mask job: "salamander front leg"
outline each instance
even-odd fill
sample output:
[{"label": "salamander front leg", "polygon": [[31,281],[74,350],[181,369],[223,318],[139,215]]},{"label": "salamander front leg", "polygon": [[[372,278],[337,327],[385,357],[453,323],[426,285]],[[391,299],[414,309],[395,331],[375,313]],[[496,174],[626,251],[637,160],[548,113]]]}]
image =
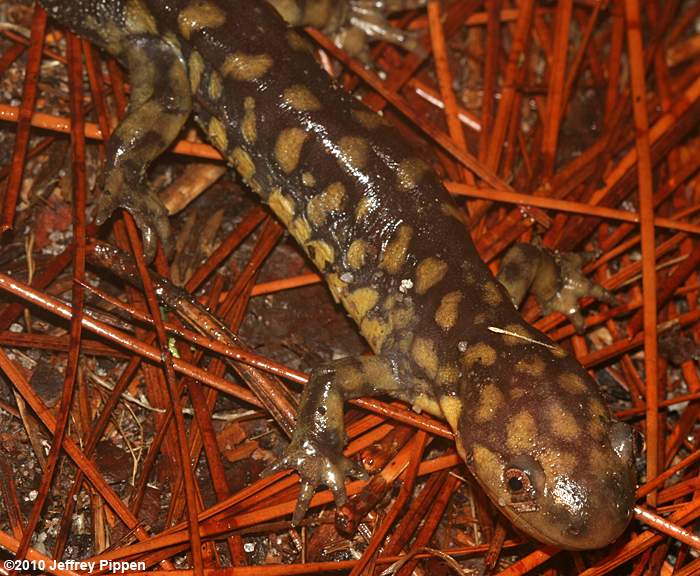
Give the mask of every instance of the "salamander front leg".
[{"label": "salamander front leg", "polygon": [[124,208],[131,213],[141,231],[145,255],[149,261],[154,257],[158,236],[167,248],[169,229],[166,211],[156,194],[148,188],[145,178],[147,168],[175,139],[191,111],[192,101],[186,66],[183,57],[177,48],[160,38],[146,36],[130,41],[121,56],[129,71],[129,79],[133,87],[128,112],[111,137],[108,144],[106,165],[101,178],[102,193],[98,202],[96,221],[102,225],[118,207]]},{"label": "salamander front leg", "polygon": [[421,57],[425,57],[425,51],[419,43],[416,34],[391,25],[387,18],[391,14],[406,10],[419,8],[427,4],[427,0],[391,0],[386,2],[374,0],[349,0],[350,10],[349,23],[356,28],[363,31],[370,40],[377,41],[382,40],[393,44],[415,53]]},{"label": "salamander front leg", "polygon": [[267,474],[288,468],[296,468],[301,478],[301,491],[293,517],[293,523],[298,524],[306,513],[310,500],[319,485],[324,484],[333,492],[336,505],[340,506],[346,502],[345,476],[352,475],[365,479],[367,475],[362,468],[344,456],[342,452],[345,441],[345,434],[343,418],[343,401],[359,397],[386,394],[403,399],[408,399],[400,392],[401,388],[396,369],[390,361],[378,356],[340,359],[315,369],[303,391],[296,427],[285,457],[266,471]]},{"label": "salamander front leg", "polygon": [[597,257],[596,253],[577,253],[553,251],[543,247],[531,244],[516,244],[504,255],[497,278],[508,292],[514,305],[518,308],[529,291],[535,296],[544,314],[559,312],[566,315],[580,334],[584,332],[585,324],[580,309],[579,299],[587,296],[611,305],[616,305],[616,299],[608,290],[585,276],[582,270],[583,266]]},{"label": "salamander front leg", "polygon": [[[514,306],[519,309],[539,272],[541,262],[542,250],[537,246],[530,244],[519,243],[512,246],[503,257],[497,278],[507,291]],[[547,271],[553,274],[555,270],[551,267]]]}]

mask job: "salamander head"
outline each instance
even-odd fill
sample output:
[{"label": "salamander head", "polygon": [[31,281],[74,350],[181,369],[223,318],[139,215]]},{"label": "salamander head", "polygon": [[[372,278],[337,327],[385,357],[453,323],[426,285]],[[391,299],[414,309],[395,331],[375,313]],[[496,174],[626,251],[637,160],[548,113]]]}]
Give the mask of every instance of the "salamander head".
[{"label": "salamander head", "polygon": [[[457,445],[475,476],[491,499],[516,527],[539,541],[564,549],[579,550],[599,548],[610,544],[622,534],[631,519],[635,493],[634,440],[632,427],[612,419],[587,373],[573,362],[564,362],[567,371],[542,383],[543,373],[535,376],[520,372],[512,364],[503,370],[497,383],[495,370],[483,375],[486,383],[480,387],[480,395],[470,410],[464,407],[459,421]],[[560,365],[554,362],[550,367],[555,374]]]}]

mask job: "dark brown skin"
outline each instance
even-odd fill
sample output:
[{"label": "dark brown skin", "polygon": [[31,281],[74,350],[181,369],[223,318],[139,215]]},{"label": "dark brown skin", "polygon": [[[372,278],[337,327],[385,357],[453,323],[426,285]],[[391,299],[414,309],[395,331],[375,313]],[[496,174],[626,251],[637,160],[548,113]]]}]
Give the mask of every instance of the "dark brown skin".
[{"label": "dark brown skin", "polygon": [[102,0],[41,0],[51,15],[120,58],[128,66],[134,90],[130,114],[112,138],[106,173],[108,201],[102,205],[102,216],[118,205],[134,212],[147,240],[166,228],[155,197],[146,193],[142,178],[145,167],[176,135],[193,102],[200,125],[251,188],[268,204],[323,274],[333,294],[355,320],[376,356],[342,359],[314,370],[304,391],[295,434],[279,467],[295,466],[303,482],[294,522],[300,520],[317,485],[327,484],[340,505],[345,501],[344,475],[363,472],[341,454],[344,442],[343,401],[361,396],[387,394],[446,419],[455,433],[457,449],[492,500],[517,526],[538,540],[566,548],[581,549],[602,547],[617,538],[629,523],[635,487],[631,429],[611,418],[591,377],[565,351],[525,324],[477,254],[455,205],[435,174],[388,124],[336,88],[317,66],[304,41],[284,23],[268,3],[252,0]]}]

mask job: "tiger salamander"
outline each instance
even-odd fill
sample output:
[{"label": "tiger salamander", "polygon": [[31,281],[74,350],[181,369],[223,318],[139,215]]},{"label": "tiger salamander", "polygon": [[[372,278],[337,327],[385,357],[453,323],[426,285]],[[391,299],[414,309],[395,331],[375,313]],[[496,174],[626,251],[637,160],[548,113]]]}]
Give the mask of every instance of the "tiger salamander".
[{"label": "tiger salamander", "polygon": [[156,196],[145,188],[144,175],[149,163],[171,144],[194,107],[199,125],[251,189],[264,200],[323,275],[333,295],[354,320],[376,355],[342,359],[314,369],[303,393],[296,431],[280,467],[295,467],[303,482],[294,521],[301,519],[317,486],[324,483],[333,491],[337,504],[345,502],[344,476],[358,470],[344,455],[343,400],[383,393],[446,420],[453,431],[457,450],[492,501],[518,528],[542,542],[569,549],[599,548],[618,538],[630,521],[635,489],[632,429],[612,419],[592,378],[573,357],[524,322],[477,253],[455,204],[433,171],[384,120],[343,92],[320,70],[306,41],[285,23],[272,6],[261,0],[41,0],[49,15],[118,58],[128,70],[132,89],[129,112],[110,138],[97,219],[101,223],[119,206],[131,211],[141,229],[147,251],[168,232],[165,213]]}]

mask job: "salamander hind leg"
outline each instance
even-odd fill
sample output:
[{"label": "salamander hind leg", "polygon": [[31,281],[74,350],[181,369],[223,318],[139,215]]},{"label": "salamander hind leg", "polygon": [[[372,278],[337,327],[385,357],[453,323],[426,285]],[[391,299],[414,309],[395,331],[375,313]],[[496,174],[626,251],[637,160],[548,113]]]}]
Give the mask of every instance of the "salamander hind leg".
[{"label": "salamander hind leg", "polygon": [[132,85],[132,94],[127,114],[110,138],[107,149],[107,160],[101,179],[102,193],[98,202],[96,221],[101,225],[118,208],[124,208],[132,214],[142,234],[145,256],[150,260],[155,255],[156,237],[160,238],[166,248],[169,237],[169,228],[166,211],[154,191],[149,189],[145,179],[146,170],[151,162],[157,157],[174,141],[191,111],[192,101],[185,62],[179,50],[171,44],[158,37],[145,35],[130,40],[121,56],[129,71],[129,79]]},{"label": "salamander hind leg", "polygon": [[402,399],[406,399],[395,367],[392,362],[379,356],[364,356],[333,361],[314,370],[303,392],[295,430],[285,456],[282,460],[266,470],[266,474],[289,468],[297,469],[301,480],[301,490],[293,517],[293,523],[298,524],[306,513],[310,500],[318,486],[325,485],[333,492],[336,505],[340,506],[346,502],[345,476],[351,475],[366,479],[366,471],[342,454],[345,441],[345,432],[343,418],[343,401],[360,397],[385,394]]}]

